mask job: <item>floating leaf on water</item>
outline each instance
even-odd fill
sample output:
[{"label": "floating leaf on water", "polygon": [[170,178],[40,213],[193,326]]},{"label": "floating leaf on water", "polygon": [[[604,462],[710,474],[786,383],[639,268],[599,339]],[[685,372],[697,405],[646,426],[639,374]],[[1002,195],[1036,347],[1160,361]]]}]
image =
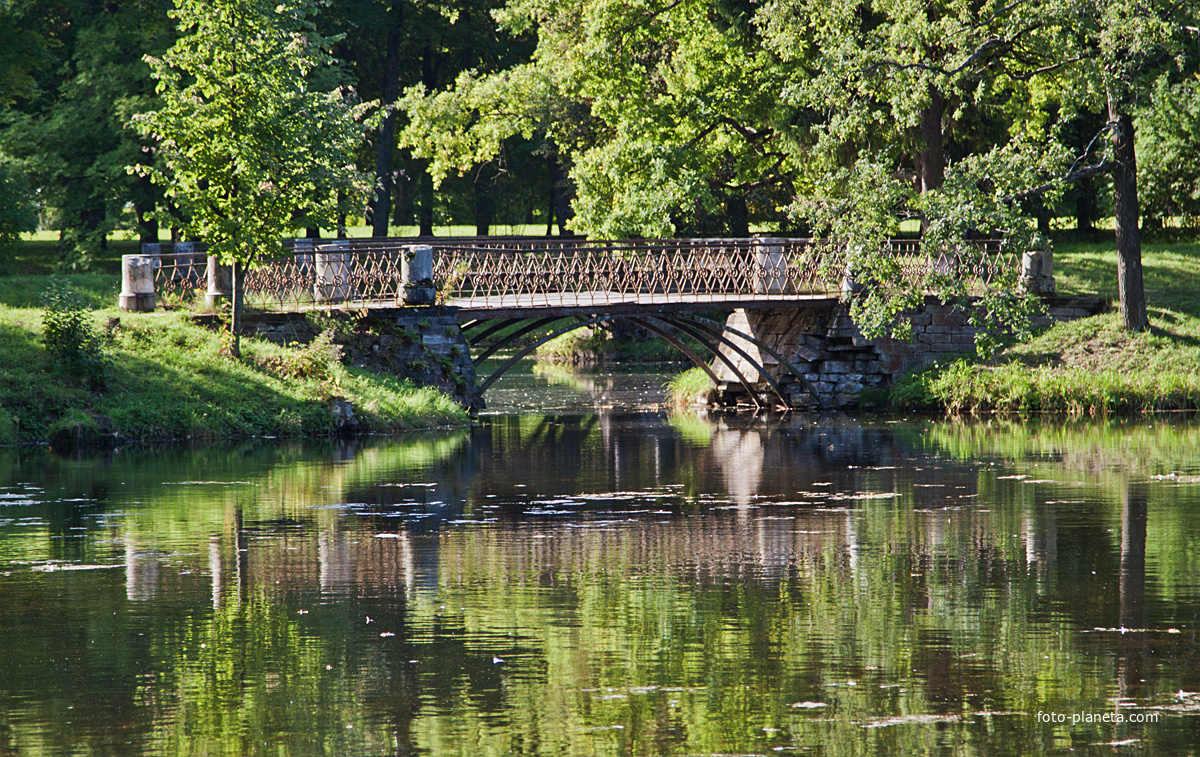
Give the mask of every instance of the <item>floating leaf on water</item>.
[{"label": "floating leaf on water", "polygon": [[790,705],[792,708],[803,709],[815,709],[827,707],[828,706],[825,702],[806,701],[801,702],[797,702]]},{"label": "floating leaf on water", "polygon": [[877,728],[916,723],[958,722],[962,719],[956,715],[913,714],[912,715],[893,717],[861,722],[862,728]]}]

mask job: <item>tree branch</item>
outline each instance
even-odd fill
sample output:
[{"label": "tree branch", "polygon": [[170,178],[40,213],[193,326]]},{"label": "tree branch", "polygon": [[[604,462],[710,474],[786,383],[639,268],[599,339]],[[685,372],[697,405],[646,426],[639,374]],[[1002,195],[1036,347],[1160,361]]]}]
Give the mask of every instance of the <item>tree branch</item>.
[{"label": "tree branch", "polygon": [[1081,180],[1097,174],[1111,172],[1114,164],[1104,159],[1101,163],[1071,172],[1065,176],[1051,181],[1025,191],[1006,197],[1004,201],[1015,201],[1041,195],[1058,185]]}]

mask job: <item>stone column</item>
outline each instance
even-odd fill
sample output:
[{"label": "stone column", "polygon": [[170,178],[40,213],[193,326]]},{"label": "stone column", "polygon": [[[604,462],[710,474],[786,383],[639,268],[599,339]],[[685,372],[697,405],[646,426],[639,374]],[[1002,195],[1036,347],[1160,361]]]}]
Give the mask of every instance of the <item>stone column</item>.
[{"label": "stone column", "polygon": [[150,256],[138,255],[122,255],[122,289],[119,299],[119,307],[123,310],[134,312],[151,312],[155,310],[156,302],[154,273],[156,259]]},{"label": "stone column", "polygon": [[229,300],[232,294],[231,267],[220,264],[219,257],[210,254],[207,258],[207,290],[205,296],[205,303],[208,308],[216,308],[222,303]]},{"label": "stone column", "polygon": [[1055,282],[1053,272],[1053,263],[1052,250],[1032,250],[1022,254],[1020,284],[1025,290],[1033,294],[1041,296],[1053,295],[1055,291]]},{"label": "stone column", "polygon": [[754,292],[778,294],[785,291],[787,283],[786,239],[763,237],[753,239],[753,249],[755,265]]},{"label": "stone column", "polygon": [[433,248],[428,245],[410,245],[404,248],[401,270],[400,305],[430,305],[435,303],[435,291],[433,279]]},{"label": "stone column", "polygon": [[297,270],[300,276],[305,280],[310,280],[314,275],[314,267],[315,263],[314,256],[315,244],[314,240],[305,238],[306,239],[295,239],[292,248]]},{"label": "stone column", "polygon": [[345,242],[341,240],[316,247],[315,260],[316,282],[314,286],[314,298],[317,303],[338,303],[355,297],[350,283],[351,265],[351,255],[347,250],[349,245]]}]

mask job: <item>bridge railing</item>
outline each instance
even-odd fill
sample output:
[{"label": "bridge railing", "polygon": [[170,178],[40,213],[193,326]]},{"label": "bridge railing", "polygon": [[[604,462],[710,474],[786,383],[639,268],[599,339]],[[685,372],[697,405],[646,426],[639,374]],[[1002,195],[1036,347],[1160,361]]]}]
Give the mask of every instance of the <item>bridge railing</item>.
[{"label": "bridge railing", "polygon": [[[790,297],[832,297],[853,285],[852,257],[845,244],[825,239],[754,238],[597,241],[558,238],[540,239],[491,237],[475,239],[424,239],[376,238],[339,240],[287,240],[288,255],[249,270],[244,283],[247,302],[258,307],[283,310],[319,305],[365,306],[392,303],[402,296],[401,269],[406,249],[413,244],[431,244],[434,252],[434,282],[441,300],[481,306],[603,305],[629,301],[664,302],[676,298],[717,303],[731,298],[768,300]],[[960,280],[968,290],[977,289],[1020,267],[1020,258],[997,240],[968,241],[949,251],[926,252],[918,240],[893,240],[886,245],[905,283],[920,287],[940,275]],[[208,259],[201,245],[163,246],[146,254],[155,259],[155,287],[160,300],[186,302],[204,294],[208,281]]]}]

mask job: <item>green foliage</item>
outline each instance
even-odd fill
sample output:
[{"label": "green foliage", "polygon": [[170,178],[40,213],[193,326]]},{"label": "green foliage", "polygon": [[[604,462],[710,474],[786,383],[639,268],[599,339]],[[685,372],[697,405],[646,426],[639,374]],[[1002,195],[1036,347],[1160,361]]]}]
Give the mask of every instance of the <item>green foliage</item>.
[{"label": "green foliage", "polygon": [[561,334],[539,346],[534,353],[539,360],[558,362],[569,362],[584,353],[592,353],[599,354],[610,336],[603,329],[583,327]]},{"label": "green foliage", "polygon": [[1045,312],[1044,304],[1039,297],[1019,290],[1011,279],[1017,278],[1013,273],[987,287],[983,293],[973,300],[968,311],[968,324],[980,330],[975,335],[976,352],[981,358],[988,359],[994,356],[998,350],[1007,345],[1028,340],[1032,335],[1032,318]]},{"label": "green foliage", "polygon": [[665,384],[673,407],[688,407],[695,403],[697,397],[700,393],[714,388],[711,379],[703,369],[697,366],[684,371],[671,379]]},{"label": "green foliage", "polygon": [[18,440],[18,434],[17,429],[9,412],[4,408],[0,406],[0,446],[10,446],[16,444]]},{"label": "green foliage", "polygon": [[20,166],[10,157],[0,151],[0,264],[4,263],[12,254],[19,239],[19,233],[36,230],[37,222],[36,207],[33,190]]},{"label": "green foliage", "polygon": [[598,236],[663,236],[692,232],[745,234],[749,221],[782,219],[778,208],[787,202],[784,142],[794,113],[779,107],[778,62],[757,44],[751,29],[728,8],[692,1],[659,7],[651,3],[564,3],[553,0],[512,1],[497,18],[514,34],[536,29],[539,43],[532,61],[490,74],[464,73],[448,91],[411,88],[401,104],[412,120],[399,139],[419,156],[429,158],[435,181],[499,155],[506,138],[543,138],[570,166],[576,192],[574,229]]},{"label": "green foliage", "polygon": [[1139,164],[1139,196],[1147,215],[1159,218],[1182,217],[1186,225],[1200,226],[1200,80],[1192,78],[1178,83],[1160,81],[1152,93],[1149,105],[1141,111],[1137,121],[1137,145]]},{"label": "green foliage", "polygon": [[109,362],[103,350],[100,336],[94,326],[85,300],[62,279],[54,278],[42,296],[43,314],[43,344],[46,350],[57,359],[66,375],[82,377],[93,389],[104,389],[108,382]]},{"label": "green foliage", "polygon": [[262,358],[259,364],[285,378],[298,379],[314,379],[325,381],[331,379],[335,367],[341,364],[343,357],[343,347],[334,342],[334,329],[325,329],[307,345],[292,344],[289,348],[281,353]]},{"label": "green foliage", "polygon": [[56,256],[62,268],[85,269],[105,250],[111,232],[139,227],[144,234],[157,230],[142,225],[161,200],[161,193],[141,178],[128,175],[124,167],[137,160],[154,160],[148,144],[126,127],[130,118],[153,107],[153,84],[142,54],[159,54],[173,39],[164,0],[130,0],[118,3],[95,3],[77,0],[54,3],[6,2],[0,9],[0,48],[15,45],[0,55],[0,150],[18,158],[37,193],[46,224],[61,232]]},{"label": "green foliage", "polygon": [[223,262],[250,265],[260,258],[282,254],[281,238],[288,236],[298,216],[315,225],[333,226],[339,211],[360,208],[370,185],[353,164],[354,152],[371,121],[364,120],[370,104],[354,104],[351,90],[334,86],[329,77],[333,61],[328,52],[334,40],[316,34],[309,17],[318,9],[315,0],[298,0],[282,5],[266,0],[177,0],[173,15],[183,36],[162,58],[148,58],[163,107],[133,120],[139,133],[158,142],[162,166],[139,164],[135,171],[164,187],[168,198],[182,210],[188,235],[205,240]]}]

